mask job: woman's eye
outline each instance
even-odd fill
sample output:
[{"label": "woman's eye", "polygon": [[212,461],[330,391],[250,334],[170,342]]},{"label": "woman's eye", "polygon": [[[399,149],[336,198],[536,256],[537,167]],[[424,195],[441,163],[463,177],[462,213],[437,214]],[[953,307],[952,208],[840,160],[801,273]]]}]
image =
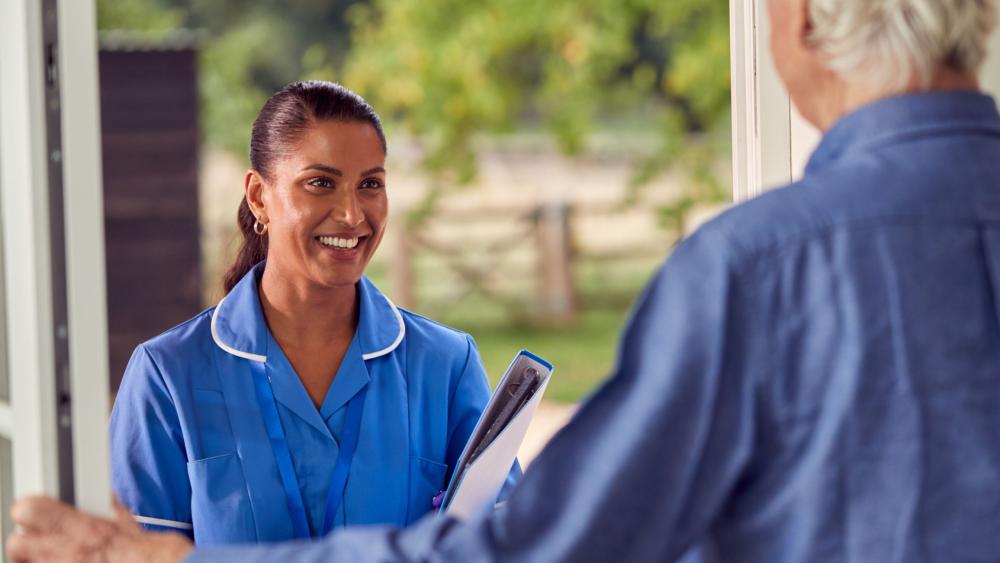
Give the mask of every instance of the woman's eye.
[{"label": "woman's eye", "polygon": [[364,189],[377,189],[383,187],[383,181],[373,178],[369,178],[362,181],[361,186]]},{"label": "woman's eye", "polygon": [[327,178],[319,177],[320,178],[315,178],[308,181],[308,185],[319,188],[333,188],[334,186],[333,182]]}]

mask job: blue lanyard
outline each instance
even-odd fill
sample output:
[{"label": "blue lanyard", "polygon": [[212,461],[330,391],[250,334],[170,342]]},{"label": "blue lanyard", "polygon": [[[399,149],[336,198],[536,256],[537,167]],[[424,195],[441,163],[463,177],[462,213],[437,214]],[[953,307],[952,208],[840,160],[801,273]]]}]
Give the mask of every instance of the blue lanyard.
[{"label": "blue lanyard", "polygon": [[[264,423],[274,452],[296,538],[305,539],[312,537],[301,492],[295,475],[291,456],[278,414],[272,388],[263,362],[251,361],[256,393]],[[364,387],[348,403],[344,428],[328,494],[322,532],[325,536],[332,528],[334,519],[342,501],[350,468],[357,445],[367,387]]]}]

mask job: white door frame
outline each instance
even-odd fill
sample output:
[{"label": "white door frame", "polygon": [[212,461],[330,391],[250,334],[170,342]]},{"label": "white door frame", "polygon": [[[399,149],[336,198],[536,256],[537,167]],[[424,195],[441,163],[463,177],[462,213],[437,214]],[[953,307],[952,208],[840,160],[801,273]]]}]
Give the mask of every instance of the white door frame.
[{"label": "white door frame", "polygon": [[[110,507],[109,458],[106,434],[109,402],[103,220],[97,68],[96,16],[94,0],[3,0],[0,4],[0,220],[2,226],[4,319],[8,353],[5,368],[10,376],[11,408],[0,408],[0,433],[12,438],[14,495],[42,493],[66,497],[66,491],[60,491],[60,462],[71,462],[74,500],[81,507],[106,514]],[[61,171],[62,212],[65,256],[53,255],[51,214],[49,164]],[[46,129],[46,80],[58,80],[61,147],[49,153]],[[65,326],[56,326],[57,310],[53,303],[53,287],[66,287]],[[56,351],[61,341],[67,351],[68,386],[57,381]],[[58,447],[59,428],[70,425],[73,445],[71,460]],[[70,420],[57,420],[57,394],[70,399]],[[57,17],[58,33],[47,39],[42,30],[44,17]],[[54,264],[65,268],[65,278],[54,284]]]},{"label": "white door frame", "polygon": [[59,31],[62,91],[62,135],[64,151],[65,218],[70,377],[73,402],[73,424],[75,501],[78,506],[101,513],[110,513],[111,496],[110,473],[110,453],[107,432],[110,409],[109,358],[107,313],[105,243],[97,28],[95,0],[59,0],[58,5]]},{"label": "white door frame", "polygon": [[732,92],[733,185],[734,201],[740,202],[760,194],[767,189],[788,184],[800,175],[806,161],[819,138],[818,133],[800,117],[790,101],[778,77],[769,50],[769,25],[766,12],[766,0],[730,0],[730,12]]},{"label": "white door frame", "polygon": [[56,433],[52,341],[50,268],[48,262],[49,232],[47,217],[48,202],[45,130],[43,108],[43,66],[40,4],[29,0],[0,2],[0,112],[0,207],[3,244],[8,363],[5,367],[10,378],[12,414],[17,423],[12,429],[15,493],[58,493],[58,452],[53,437]]},{"label": "white door frame", "polygon": [[984,90],[988,91],[1000,101],[1000,29],[994,31],[990,45],[990,53],[985,63],[980,76]]}]

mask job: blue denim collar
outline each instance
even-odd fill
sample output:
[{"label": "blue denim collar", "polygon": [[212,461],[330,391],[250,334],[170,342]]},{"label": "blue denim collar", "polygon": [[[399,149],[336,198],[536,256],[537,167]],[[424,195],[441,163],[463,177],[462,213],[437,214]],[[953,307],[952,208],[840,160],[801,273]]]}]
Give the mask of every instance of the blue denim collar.
[{"label": "blue denim collar", "polygon": [[1000,135],[1000,115],[993,97],[977,91],[948,91],[902,95],[879,100],[864,106],[843,117],[828,130],[806,166],[806,175],[815,172],[847,155],[873,149],[878,146],[902,142],[911,138],[949,131],[961,131],[980,130],[992,134]]}]

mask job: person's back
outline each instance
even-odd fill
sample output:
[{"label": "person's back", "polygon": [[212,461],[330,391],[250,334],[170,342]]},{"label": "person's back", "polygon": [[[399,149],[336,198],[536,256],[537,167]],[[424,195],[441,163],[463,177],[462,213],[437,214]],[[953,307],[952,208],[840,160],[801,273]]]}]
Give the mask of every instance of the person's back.
[{"label": "person's back", "polygon": [[724,218],[701,234],[728,257],[737,302],[731,310],[744,332],[734,334],[746,378],[754,380],[754,400],[744,421],[753,428],[729,446],[732,450],[751,449],[728,503],[714,524],[713,538],[725,561],[987,561],[1000,555],[1000,215],[1000,117],[991,98],[967,92],[916,95],[885,100],[852,114],[828,132],[801,183],[763,197]]},{"label": "person's back", "polygon": [[489,551],[504,561],[667,561],[677,559],[692,545],[704,545],[707,559],[741,562],[836,562],[988,561],[1000,554],[1000,305],[1000,119],[993,99],[970,91],[913,95],[882,100],[852,114],[829,130],[802,181],[732,210],[682,243],[641,300],[624,341],[616,374],[534,463],[503,512],[473,532],[459,529],[445,551],[455,560]]}]

